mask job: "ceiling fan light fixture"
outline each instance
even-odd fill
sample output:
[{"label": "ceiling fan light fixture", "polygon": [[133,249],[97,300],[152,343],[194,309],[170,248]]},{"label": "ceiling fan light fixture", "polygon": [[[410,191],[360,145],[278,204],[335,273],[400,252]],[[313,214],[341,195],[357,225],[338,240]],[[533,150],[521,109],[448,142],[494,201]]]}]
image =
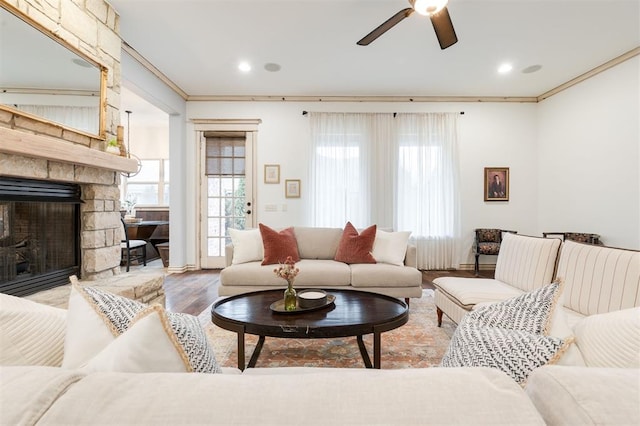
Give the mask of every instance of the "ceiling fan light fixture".
[{"label": "ceiling fan light fixture", "polygon": [[412,6],[416,12],[422,15],[426,16],[430,16],[436,14],[444,8],[447,4],[449,0],[410,0]]}]

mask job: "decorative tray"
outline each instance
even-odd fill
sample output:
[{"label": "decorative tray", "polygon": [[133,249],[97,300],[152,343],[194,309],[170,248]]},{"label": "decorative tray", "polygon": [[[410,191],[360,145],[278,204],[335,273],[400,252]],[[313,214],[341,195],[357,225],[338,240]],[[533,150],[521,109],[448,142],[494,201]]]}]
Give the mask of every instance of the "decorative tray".
[{"label": "decorative tray", "polygon": [[321,309],[333,304],[336,298],[334,295],[328,294],[327,297],[326,303],[321,305],[308,308],[301,308],[297,305],[296,309],[291,311],[286,311],[284,308],[284,299],[279,300],[271,304],[270,308],[273,312],[285,314],[295,314],[305,312],[313,311]]}]

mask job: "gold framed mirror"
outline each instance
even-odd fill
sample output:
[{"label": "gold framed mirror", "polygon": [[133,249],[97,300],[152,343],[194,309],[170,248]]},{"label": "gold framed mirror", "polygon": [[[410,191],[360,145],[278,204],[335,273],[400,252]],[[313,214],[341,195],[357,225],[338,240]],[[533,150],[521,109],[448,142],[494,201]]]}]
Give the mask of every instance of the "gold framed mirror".
[{"label": "gold framed mirror", "polygon": [[101,139],[106,139],[106,98],[107,68],[57,36],[12,6],[3,2],[0,5],[0,50],[2,57],[0,64],[0,109],[89,136]]}]

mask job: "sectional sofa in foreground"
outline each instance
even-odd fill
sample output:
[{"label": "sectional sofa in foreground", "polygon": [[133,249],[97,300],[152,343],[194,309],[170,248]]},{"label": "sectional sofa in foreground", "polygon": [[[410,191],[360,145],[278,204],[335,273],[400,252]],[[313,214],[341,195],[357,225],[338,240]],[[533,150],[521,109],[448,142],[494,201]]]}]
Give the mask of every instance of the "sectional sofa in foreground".
[{"label": "sectional sofa in foreground", "polygon": [[[640,295],[640,253],[631,251],[603,248],[604,252],[591,252],[592,248],[566,243],[558,249],[569,257],[558,266],[570,287],[555,283],[471,310],[463,316],[441,367],[395,370],[339,369],[296,367],[247,369],[243,372],[218,367],[196,317],[169,312],[77,283],[72,287],[68,311],[0,294],[0,425],[161,424],[367,424],[490,424],[583,425],[587,424],[640,425]],[[569,325],[569,332],[556,329],[561,306],[592,306],[595,312]],[[508,351],[524,342],[536,354],[541,341],[550,355],[541,361],[539,356],[531,358],[526,350]],[[499,352],[477,352],[477,347],[487,347],[498,342]],[[574,292],[578,281],[586,283],[580,292]],[[522,331],[514,324],[522,324],[535,330]],[[533,311],[536,321],[522,320]],[[623,272],[622,289],[616,277]],[[565,302],[559,301],[564,289]],[[477,338],[474,344],[464,343]]]}]

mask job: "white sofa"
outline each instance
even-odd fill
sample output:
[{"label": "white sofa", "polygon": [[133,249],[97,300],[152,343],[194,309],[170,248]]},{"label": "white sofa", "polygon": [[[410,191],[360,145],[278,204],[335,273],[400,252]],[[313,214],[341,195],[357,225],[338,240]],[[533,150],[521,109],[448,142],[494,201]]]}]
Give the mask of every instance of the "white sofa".
[{"label": "white sofa", "polygon": [[0,425],[157,425],[161,424],[280,425],[284,424],[339,425],[407,425],[430,424],[545,425],[543,420],[521,387],[501,372],[489,369],[441,369],[437,368],[398,370],[284,368],[280,369],[249,369],[243,374],[164,373],[98,373],[86,374],[52,367],[0,367],[1,398]]},{"label": "white sofa", "polygon": [[[572,337],[574,343],[555,361],[557,365],[546,365],[532,371],[524,389],[548,425],[599,424],[640,424],[640,252],[567,241],[563,242],[531,237],[508,235],[503,243],[496,268],[496,279],[456,278],[440,278],[434,281],[437,287],[435,300],[439,310],[458,323],[470,311],[480,306],[502,301],[524,293],[528,286],[539,288],[555,279],[563,283],[564,288],[559,300],[560,308],[549,327],[549,336]],[[525,252],[533,253],[540,261],[532,265],[519,262]]]},{"label": "white sofa", "polygon": [[[342,289],[350,287],[357,290],[373,292],[399,298],[419,298],[422,294],[422,274],[417,268],[416,247],[410,243],[400,249],[406,251],[403,265],[398,265],[380,262],[373,264],[347,264],[334,260],[343,232],[342,228],[298,227],[293,227],[301,260],[295,264],[301,270],[295,281],[295,288],[307,288]],[[220,273],[219,295],[228,296],[254,291],[286,287],[286,283],[274,274],[274,265],[261,265],[261,260],[238,263],[233,263],[234,255],[234,245],[228,245],[226,249],[226,266]],[[260,239],[253,244],[261,244]]]}]

